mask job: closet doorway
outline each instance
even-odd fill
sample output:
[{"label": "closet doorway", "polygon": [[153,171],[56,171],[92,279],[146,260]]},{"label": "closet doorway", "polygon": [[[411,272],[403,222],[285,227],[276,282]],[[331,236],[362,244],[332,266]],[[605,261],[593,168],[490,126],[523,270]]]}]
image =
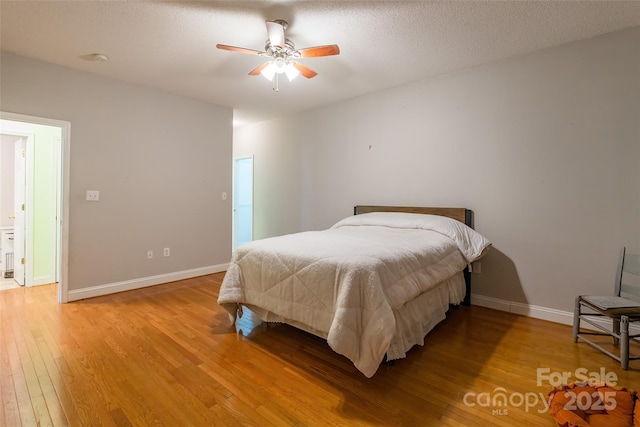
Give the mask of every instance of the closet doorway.
[{"label": "closet doorway", "polygon": [[0,271],[3,288],[8,286],[8,279],[12,279],[18,286],[34,286],[58,283],[58,302],[66,302],[66,259],[68,235],[65,218],[68,218],[68,203],[65,203],[68,186],[68,153],[70,124],[64,121],[0,112],[0,174],[2,181],[0,188],[0,230],[5,237],[12,234],[12,242],[8,244],[8,239],[2,239],[0,250]]}]

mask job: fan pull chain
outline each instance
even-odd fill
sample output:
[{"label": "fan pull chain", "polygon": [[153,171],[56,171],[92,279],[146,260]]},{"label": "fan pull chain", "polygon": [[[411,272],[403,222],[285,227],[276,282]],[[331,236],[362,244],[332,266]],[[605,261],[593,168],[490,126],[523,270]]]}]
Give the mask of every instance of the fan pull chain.
[{"label": "fan pull chain", "polygon": [[278,78],[279,74],[277,73],[276,73],[272,81],[273,84],[272,89],[273,90],[277,92],[279,92],[279,88],[278,84],[279,82]]}]

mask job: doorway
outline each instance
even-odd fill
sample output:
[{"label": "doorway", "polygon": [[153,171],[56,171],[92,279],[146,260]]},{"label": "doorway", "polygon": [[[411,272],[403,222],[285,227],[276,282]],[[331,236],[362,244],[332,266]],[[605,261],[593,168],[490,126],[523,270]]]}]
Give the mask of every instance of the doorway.
[{"label": "doorway", "polygon": [[233,195],[233,250],[245,243],[253,240],[253,157],[234,158]]},{"label": "doorway", "polygon": [[[70,124],[64,121],[0,112],[0,172],[2,179],[0,190],[0,224],[4,232],[9,231],[13,233],[13,265],[4,264],[5,273],[12,266],[10,273],[18,284],[26,286],[36,286],[58,282],[58,302],[66,302],[67,286],[65,279],[67,275],[68,227],[68,194],[69,138]],[[9,170],[8,164],[13,164],[13,170]],[[13,188],[11,184],[10,174],[13,179]],[[12,159],[7,159],[10,152]]]}]

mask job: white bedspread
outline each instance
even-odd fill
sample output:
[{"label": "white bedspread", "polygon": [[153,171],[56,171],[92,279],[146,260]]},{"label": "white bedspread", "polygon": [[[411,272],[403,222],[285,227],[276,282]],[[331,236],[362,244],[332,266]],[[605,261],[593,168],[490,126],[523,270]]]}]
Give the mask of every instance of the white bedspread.
[{"label": "white bedspread", "polygon": [[[432,230],[440,220],[438,216],[433,225],[397,223],[396,219],[390,225],[384,215],[379,222],[372,213],[343,220],[328,230],[293,234],[250,242],[235,251],[221,287],[218,302],[234,317],[239,303],[254,308],[262,320],[301,324],[325,337],[333,350],[349,358],[364,375],[371,377],[376,371],[383,358],[396,329],[394,311],[439,283],[460,271],[490,244],[485,238],[471,254],[463,239],[456,242],[445,234]],[[416,214],[393,214],[393,218]],[[463,230],[475,237],[473,229]]]}]

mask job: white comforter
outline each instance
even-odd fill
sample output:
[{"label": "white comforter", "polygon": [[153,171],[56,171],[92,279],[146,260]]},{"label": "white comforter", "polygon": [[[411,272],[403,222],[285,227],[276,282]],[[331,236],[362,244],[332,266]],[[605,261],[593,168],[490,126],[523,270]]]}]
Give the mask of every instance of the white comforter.
[{"label": "white comforter", "polygon": [[376,371],[383,358],[395,331],[394,310],[463,269],[465,265],[479,257],[490,244],[486,239],[462,223],[442,217],[399,213],[372,213],[346,218],[327,230],[298,233],[246,243],[235,251],[221,287],[218,301],[232,316],[236,315],[238,303],[254,308],[262,320],[290,323],[303,326],[326,339],[333,350],[349,358],[364,375],[371,377]]}]

